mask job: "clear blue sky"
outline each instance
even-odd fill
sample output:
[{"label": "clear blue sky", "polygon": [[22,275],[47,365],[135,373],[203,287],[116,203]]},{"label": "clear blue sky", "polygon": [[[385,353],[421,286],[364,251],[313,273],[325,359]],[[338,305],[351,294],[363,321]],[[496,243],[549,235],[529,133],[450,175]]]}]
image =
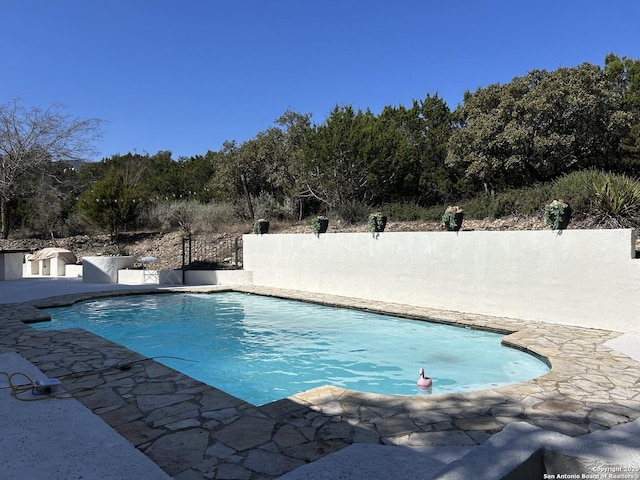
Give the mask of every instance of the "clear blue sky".
[{"label": "clear blue sky", "polygon": [[413,100],[438,93],[453,110],[462,100],[464,91],[506,82],[531,70],[570,67],[586,62],[602,66],[608,53],[640,59],[640,0],[483,0],[123,0],[0,0],[0,104],[18,97],[23,105],[45,107],[59,101],[73,117],[105,119],[104,137],[96,144],[97,159],[130,152],[153,154],[161,150],[172,150],[174,159],[219,150],[224,140],[246,141],[267,128],[287,109],[313,114],[313,122],[321,124],[334,106],[347,104],[379,114],[385,105],[411,105]]}]

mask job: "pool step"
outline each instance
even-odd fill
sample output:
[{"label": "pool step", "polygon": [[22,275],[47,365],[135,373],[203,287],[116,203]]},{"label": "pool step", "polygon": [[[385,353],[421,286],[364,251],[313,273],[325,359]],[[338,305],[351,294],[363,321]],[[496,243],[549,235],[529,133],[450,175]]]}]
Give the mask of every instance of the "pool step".
[{"label": "pool step", "polygon": [[305,465],[282,476],[277,480],[337,480],[412,479],[427,479],[432,478],[433,473],[439,471],[450,463],[463,457],[471,451],[480,447],[470,446],[433,446],[411,447],[360,443],[352,445],[309,464]]},{"label": "pool step", "polygon": [[[626,478],[636,480],[640,479],[640,419],[613,428],[575,437],[549,431],[521,422],[511,424],[462,458],[450,463],[430,479],[445,480],[456,480],[468,478],[482,479],[523,480],[539,480],[547,474],[547,478],[574,478],[565,475],[577,475],[581,478]],[[632,476],[621,477],[617,476],[610,477],[602,472],[626,473]]]}]

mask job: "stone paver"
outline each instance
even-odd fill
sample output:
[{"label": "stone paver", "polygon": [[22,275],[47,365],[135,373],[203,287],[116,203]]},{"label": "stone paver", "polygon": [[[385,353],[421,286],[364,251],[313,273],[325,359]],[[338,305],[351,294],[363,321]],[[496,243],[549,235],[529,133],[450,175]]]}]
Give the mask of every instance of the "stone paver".
[{"label": "stone paver", "polygon": [[[43,313],[34,306],[62,305],[91,297],[97,294],[70,295],[26,304],[0,305],[0,353],[16,351],[49,376],[61,378],[66,391],[76,391],[77,398],[177,480],[207,479],[264,480],[273,478],[355,443],[421,446],[438,445],[478,445],[510,423],[524,421],[540,427],[574,436],[608,428],[640,418],[640,363],[602,345],[621,334],[614,332],[443,311],[330,296],[252,287],[237,290],[335,305],[504,332],[504,342],[548,359],[553,369],[545,376],[519,384],[463,394],[400,397],[351,391],[331,386],[320,387],[258,408],[83,330],[38,331],[23,323],[43,319]],[[224,289],[179,287],[174,290],[215,291]],[[96,372],[88,375],[73,375],[81,371]]]}]

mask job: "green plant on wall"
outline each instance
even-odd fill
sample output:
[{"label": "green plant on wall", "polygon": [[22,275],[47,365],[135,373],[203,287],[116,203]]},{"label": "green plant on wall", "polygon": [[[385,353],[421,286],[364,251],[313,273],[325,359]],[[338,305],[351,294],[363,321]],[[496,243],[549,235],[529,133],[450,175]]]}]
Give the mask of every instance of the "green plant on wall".
[{"label": "green plant on wall", "polygon": [[320,229],[320,225],[319,218],[318,217],[314,217],[310,222],[310,226],[313,233],[317,235],[318,234],[319,234]]},{"label": "green plant on wall", "polygon": [[327,229],[328,223],[328,217],[324,216],[317,216],[312,219],[310,223],[311,230],[315,235],[319,235],[321,233],[325,233]]},{"label": "green plant on wall", "polygon": [[462,208],[456,205],[447,207],[442,217],[442,225],[449,230],[454,231],[458,231],[461,227],[464,212]]},{"label": "green plant on wall", "polygon": [[544,222],[554,230],[561,230],[566,228],[569,222],[571,211],[569,204],[560,199],[561,200],[554,200],[545,206],[544,215]]},{"label": "green plant on wall", "polygon": [[368,219],[368,223],[369,231],[373,233],[377,233],[385,231],[387,221],[387,217],[380,212],[376,212],[369,215]]},{"label": "green plant on wall", "polygon": [[253,233],[261,235],[267,233],[269,229],[269,221],[263,218],[262,218],[255,221],[253,227]]}]

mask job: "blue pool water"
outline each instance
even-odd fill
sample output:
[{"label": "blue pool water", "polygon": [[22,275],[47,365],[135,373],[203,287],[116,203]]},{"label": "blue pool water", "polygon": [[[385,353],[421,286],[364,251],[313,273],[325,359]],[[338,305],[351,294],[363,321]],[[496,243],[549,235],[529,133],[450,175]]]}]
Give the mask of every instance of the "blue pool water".
[{"label": "blue pool water", "polygon": [[162,294],[104,298],[79,303],[70,307],[47,309],[53,321],[32,325],[40,330],[80,327],[127,347],[147,357],[172,356],[190,360],[163,358],[157,360],[198,380],[221,389],[256,406],[325,384],[367,392],[402,395],[426,393],[415,386],[421,366],[433,380],[432,393],[457,393],[521,382],[549,372],[547,365],[534,356],[501,345],[501,335],[482,331],[299,302],[233,292],[210,294]]}]

